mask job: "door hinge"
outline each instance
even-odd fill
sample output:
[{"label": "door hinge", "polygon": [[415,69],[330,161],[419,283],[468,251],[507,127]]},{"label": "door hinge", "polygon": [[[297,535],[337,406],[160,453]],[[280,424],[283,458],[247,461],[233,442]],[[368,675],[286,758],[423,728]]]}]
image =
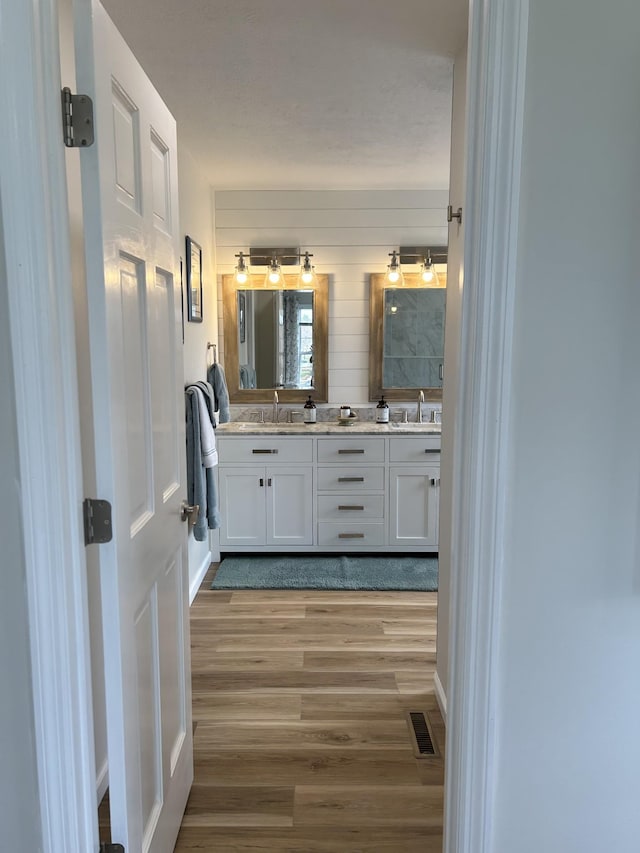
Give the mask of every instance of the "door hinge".
[{"label": "door hinge", "polygon": [[89,96],[83,94],[73,95],[68,87],[64,87],[61,92],[62,104],[63,138],[66,147],[87,147],[92,145],[94,141],[94,121],[93,102]]},{"label": "door hinge", "polygon": [[89,499],[83,500],[83,512],[85,545],[106,543],[112,540],[112,506],[107,500]]},{"label": "door hinge", "polygon": [[125,853],[125,849],[123,845],[119,844],[107,843],[105,842],[100,845],[99,853]]}]

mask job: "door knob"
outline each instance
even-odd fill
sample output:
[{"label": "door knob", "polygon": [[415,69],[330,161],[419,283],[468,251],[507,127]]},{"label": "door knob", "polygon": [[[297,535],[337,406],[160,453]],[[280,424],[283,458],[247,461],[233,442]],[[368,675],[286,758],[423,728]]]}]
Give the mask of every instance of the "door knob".
[{"label": "door knob", "polygon": [[188,521],[192,524],[194,524],[200,509],[199,505],[190,505],[185,501],[183,501],[181,509],[181,521],[185,522]]}]

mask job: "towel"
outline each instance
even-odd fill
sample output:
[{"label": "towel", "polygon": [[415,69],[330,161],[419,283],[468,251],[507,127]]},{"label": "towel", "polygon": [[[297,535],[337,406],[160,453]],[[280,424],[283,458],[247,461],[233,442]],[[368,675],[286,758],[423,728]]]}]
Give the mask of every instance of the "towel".
[{"label": "towel", "polygon": [[206,541],[208,530],[220,527],[217,493],[217,483],[215,467],[205,468],[202,459],[200,404],[200,396],[197,388],[192,385],[187,387],[185,394],[187,476],[187,499],[190,505],[199,505],[199,512],[194,528],[194,538],[198,541]]},{"label": "towel", "polygon": [[199,383],[194,386],[195,393],[198,399],[198,403],[200,427],[200,436],[201,454],[202,462],[205,468],[210,468],[218,464],[218,456],[214,430],[204,394]]},{"label": "towel", "polygon": [[228,390],[223,368],[217,362],[209,367],[207,375],[207,379],[213,389],[215,404],[215,411],[219,412],[218,417],[220,423],[226,423],[231,420],[230,413],[230,407]]}]

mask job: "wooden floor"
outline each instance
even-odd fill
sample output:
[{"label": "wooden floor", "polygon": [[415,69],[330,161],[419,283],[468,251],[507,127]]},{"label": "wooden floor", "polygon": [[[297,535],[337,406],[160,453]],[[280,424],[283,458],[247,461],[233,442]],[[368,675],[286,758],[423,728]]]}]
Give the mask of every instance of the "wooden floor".
[{"label": "wooden floor", "polygon": [[436,593],[378,592],[210,591],[212,571],[207,575],[191,609],[195,780],[176,847],[178,853],[195,850],[228,853],[441,853],[444,780],[442,757],[415,760],[405,716],[407,709],[427,712],[438,750],[444,756],[444,728],[433,691],[436,626]]}]

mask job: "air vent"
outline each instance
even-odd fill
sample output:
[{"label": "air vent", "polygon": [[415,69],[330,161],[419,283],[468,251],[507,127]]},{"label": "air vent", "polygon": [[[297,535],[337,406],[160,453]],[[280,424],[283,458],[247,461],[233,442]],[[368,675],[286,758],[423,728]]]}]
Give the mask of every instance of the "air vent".
[{"label": "air vent", "polygon": [[423,712],[407,712],[407,719],[412,737],[415,758],[423,758],[436,756],[438,754],[436,750],[428,718]]}]

